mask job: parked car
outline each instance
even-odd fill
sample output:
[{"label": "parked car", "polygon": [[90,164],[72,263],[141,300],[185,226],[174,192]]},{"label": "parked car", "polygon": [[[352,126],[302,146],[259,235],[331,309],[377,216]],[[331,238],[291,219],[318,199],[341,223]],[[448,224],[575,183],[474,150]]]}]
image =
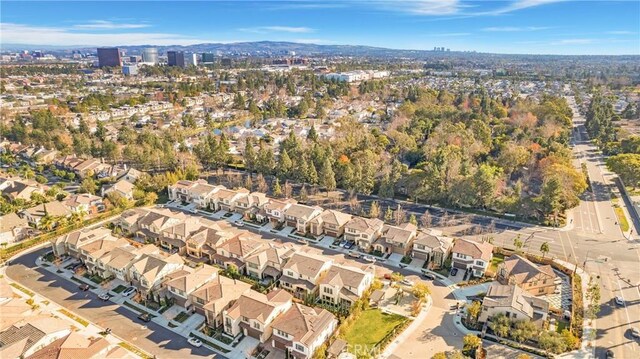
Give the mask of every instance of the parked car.
[{"label": "parked car", "polygon": [[236,226],[241,227],[245,226],[244,225],[244,222],[242,220],[238,220],[234,222]]},{"label": "parked car", "polygon": [[111,297],[108,293],[103,293],[98,296],[98,298],[104,301],[108,301]]},{"label": "parked car", "polygon": [[635,327],[631,329],[631,336],[635,338],[640,338],[640,329],[639,327]]},{"label": "parked car", "polygon": [[436,276],[434,274],[423,272],[422,275],[424,278],[431,280],[436,280]]},{"label": "parked car", "polygon": [[137,318],[145,322],[150,322],[152,318],[151,317],[148,313],[143,313],[139,315],[138,316]]},{"label": "parked car", "polygon": [[406,286],[413,286],[414,284],[414,282],[410,280],[405,278],[406,279],[403,279],[400,283]]},{"label": "parked car", "polygon": [[198,210],[194,208],[190,209],[189,212],[193,214],[197,214],[198,212]]},{"label": "parked car", "polygon": [[348,241],[346,245],[343,247],[346,249],[351,249],[355,244],[354,242]]},{"label": "parked car", "polygon": [[367,255],[363,257],[364,260],[368,262],[372,263],[376,262],[376,258],[370,255]]},{"label": "parked car", "polygon": [[202,341],[194,337],[190,337],[188,340],[188,343],[193,346],[196,347],[201,347],[202,345]]},{"label": "parked car", "polygon": [[135,287],[130,287],[128,288],[122,292],[122,296],[128,297],[129,296],[138,291],[137,290]]},{"label": "parked car", "polygon": [[615,355],[613,351],[609,349],[609,350],[606,351],[606,358],[615,358]]},{"label": "parked car", "polygon": [[88,291],[90,288],[91,287],[87,284],[81,284],[79,287],[80,290],[84,291]]},{"label": "parked car", "polygon": [[625,303],[624,299],[620,296],[615,296],[614,299],[615,304],[619,306],[624,306],[625,304]]},{"label": "parked car", "polygon": [[350,251],[348,254],[348,256],[355,258],[360,258],[361,256],[361,254],[355,251]]},{"label": "parked car", "polygon": [[563,318],[569,320],[571,317],[571,311],[567,310],[566,309],[563,313]]},{"label": "parked car", "polygon": [[456,268],[452,268],[451,273],[450,272],[451,276],[456,276],[458,272],[458,269]]}]

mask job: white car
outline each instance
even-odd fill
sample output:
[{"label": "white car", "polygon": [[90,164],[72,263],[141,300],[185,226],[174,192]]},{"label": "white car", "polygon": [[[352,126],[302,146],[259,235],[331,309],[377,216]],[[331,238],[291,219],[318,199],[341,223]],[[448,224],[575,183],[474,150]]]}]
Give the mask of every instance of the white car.
[{"label": "white car", "polygon": [[636,338],[640,338],[640,328],[638,327],[634,327],[633,329],[632,327],[631,333],[632,337]]},{"label": "white car", "polygon": [[244,226],[244,222],[241,220],[237,220],[236,222],[235,220],[235,225],[239,227],[240,227]]},{"label": "white car", "polygon": [[364,256],[363,259],[368,262],[373,263],[376,261],[376,260],[377,259],[370,255],[366,255],[368,256]]},{"label": "white car", "polygon": [[616,305],[623,306],[625,305],[624,299],[620,296],[616,296],[614,299]]},{"label": "white car", "polygon": [[410,280],[405,278],[406,279],[403,279],[400,283],[407,286],[413,286],[414,284],[414,282]]},{"label": "white car", "polygon": [[136,292],[137,292],[137,289],[134,287],[130,287],[128,288],[122,292],[122,296],[127,297],[131,295]]},{"label": "white car", "polygon": [[105,292],[105,293],[99,295],[98,298],[104,301],[108,301],[111,297],[108,293]]},{"label": "white car", "polygon": [[193,346],[196,347],[201,347],[202,345],[202,341],[194,337],[190,337],[188,340],[188,343]]},{"label": "white car", "polygon": [[198,212],[198,210],[194,208],[190,209],[189,212],[193,214],[197,214]]}]

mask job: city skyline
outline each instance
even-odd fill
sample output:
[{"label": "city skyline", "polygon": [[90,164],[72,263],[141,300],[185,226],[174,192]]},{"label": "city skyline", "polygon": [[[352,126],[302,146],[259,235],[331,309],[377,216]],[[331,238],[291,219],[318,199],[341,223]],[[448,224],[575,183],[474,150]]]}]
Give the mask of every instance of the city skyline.
[{"label": "city skyline", "polygon": [[0,27],[1,44],[43,45],[69,47],[81,46],[178,45],[264,41],[284,41],[325,45],[360,45],[399,49],[430,50],[436,47],[449,48],[453,51],[474,51],[496,53],[582,55],[640,55],[640,1],[588,1],[524,0],[489,2],[453,0],[427,1],[353,1],[183,2],[72,2],[22,2],[4,1]]}]

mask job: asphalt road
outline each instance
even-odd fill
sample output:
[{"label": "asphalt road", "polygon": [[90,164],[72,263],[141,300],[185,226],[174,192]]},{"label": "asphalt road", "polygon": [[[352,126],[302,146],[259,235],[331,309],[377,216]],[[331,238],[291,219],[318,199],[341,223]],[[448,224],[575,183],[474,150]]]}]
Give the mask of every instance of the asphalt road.
[{"label": "asphalt road", "polygon": [[158,358],[173,358],[177,359],[188,358],[226,358],[204,347],[196,348],[190,345],[185,338],[152,322],[144,323],[136,318],[137,314],[121,306],[99,300],[96,294],[78,291],[78,284],[57,276],[35,265],[35,259],[50,248],[45,248],[22,256],[13,260],[6,270],[6,275],[11,279],[47,298],[52,301],[103,328],[111,328],[114,335],[154,355]]}]

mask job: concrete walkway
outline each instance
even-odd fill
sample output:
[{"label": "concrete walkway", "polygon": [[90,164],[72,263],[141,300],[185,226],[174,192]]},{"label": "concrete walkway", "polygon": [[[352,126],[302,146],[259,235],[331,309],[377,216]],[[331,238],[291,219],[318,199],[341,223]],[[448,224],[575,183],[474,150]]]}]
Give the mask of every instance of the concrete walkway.
[{"label": "concrete walkway", "polygon": [[420,325],[423,320],[425,320],[432,306],[433,301],[430,295],[427,301],[418,316],[413,319],[412,323],[393,340],[377,358],[382,359],[388,358],[393,352],[397,346],[403,344],[407,339]]}]

